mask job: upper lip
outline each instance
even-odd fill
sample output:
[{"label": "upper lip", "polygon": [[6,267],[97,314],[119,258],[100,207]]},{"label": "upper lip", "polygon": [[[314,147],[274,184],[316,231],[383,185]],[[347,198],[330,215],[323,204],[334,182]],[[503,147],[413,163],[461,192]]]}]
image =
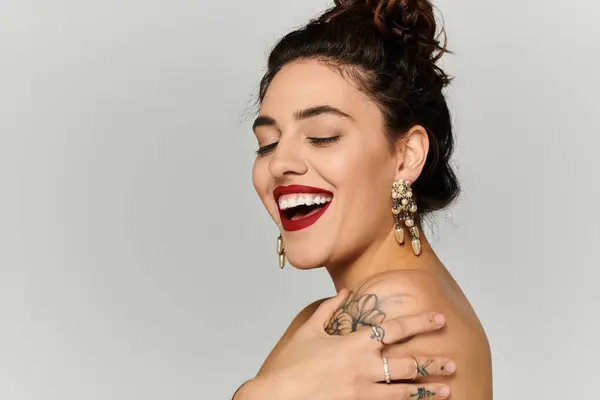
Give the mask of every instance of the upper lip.
[{"label": "upper lip", "polygon": [[290,185],[288,186],[279,186],[275,188],[273,193],[276,201],[282,196],[287,194],[306,193],[306,194],[313,193],[321,193],[333,196],[333,193],[327,190],[321,188],[309,186],[299,185]]}]

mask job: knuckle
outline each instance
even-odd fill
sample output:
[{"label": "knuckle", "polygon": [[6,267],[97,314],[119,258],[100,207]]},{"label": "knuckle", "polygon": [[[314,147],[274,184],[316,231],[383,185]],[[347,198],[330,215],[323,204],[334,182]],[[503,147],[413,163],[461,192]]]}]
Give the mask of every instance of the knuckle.
[{"label": "knuckle", "polygon": [[406,358],[402,358],[396,367],[398,369],[397,374],[401,379],[408,379],[412,375],[414,367],[414,363],[411,362],[412,359]]},{"label": "knuckle", "polygon": [[410,400],[410,392],[407,385],[398,385],[398,389],[396,393],[394,395],[394,399],[401,400]]},{"label": "knuckle", "polygon": [[441,360],[429,359],[424,359],[420,364],[420,368],[423,375],[423,373],[429,375],[437,375],[441,373],[441,365],[444,365],[439,361]]},{"label": "knuckle", "polygon": [[372,350],[373,351],[381,351],[383,345],[372,332],[370,328],[367,332],[365,329],[364,335],[355,335],[354,338],[356,342],[356,349],[361,352],[366,350],[368,351]]},{"label": "knuckle", "polygon": [[407,335],[409,331],[406,321],[403,319],[396,319],[395,322],[394,331],[395,329],[395,334],[394,336],[401,338],[405,338]]}]

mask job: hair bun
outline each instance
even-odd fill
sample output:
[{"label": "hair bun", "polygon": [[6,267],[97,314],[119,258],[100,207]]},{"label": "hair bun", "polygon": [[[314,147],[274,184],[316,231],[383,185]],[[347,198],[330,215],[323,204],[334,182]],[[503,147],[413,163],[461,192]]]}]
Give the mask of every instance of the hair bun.
[{"label": "hair bun", "polygon": [[335,6],[328,14],[327,20],[331,20],[343,15],[353,15],[357,17],[370,17],[378,31],[384,38],[391,39],[397,38],[404,52],[414,60],[429,63],[435,63],[446,51],[446,41],[445,32],[442,28],[440,35],[444,36],[441,43],[436,32],[437,27],[433,4],[428,0],[334,0]]}]

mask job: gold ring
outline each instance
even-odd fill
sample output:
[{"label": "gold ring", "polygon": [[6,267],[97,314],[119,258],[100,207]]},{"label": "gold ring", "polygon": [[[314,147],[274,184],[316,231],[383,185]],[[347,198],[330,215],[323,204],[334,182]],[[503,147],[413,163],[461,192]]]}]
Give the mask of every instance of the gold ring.
[{"label": "gold ring", "polygon": [[382,358],[384,366],[384,372],[385,382],[388,384],[392,383],[391,382],[391,376],[390,376],[388,360],[387,358],[382,356]]},{"label": "gold ring", "polygon": [[413,358],[415,365],[415,371],[414,375],[411,379],[411,380],[415,380],[418,377],[419,373],[419,365],[417,359],[413,356],[411,357]]}]

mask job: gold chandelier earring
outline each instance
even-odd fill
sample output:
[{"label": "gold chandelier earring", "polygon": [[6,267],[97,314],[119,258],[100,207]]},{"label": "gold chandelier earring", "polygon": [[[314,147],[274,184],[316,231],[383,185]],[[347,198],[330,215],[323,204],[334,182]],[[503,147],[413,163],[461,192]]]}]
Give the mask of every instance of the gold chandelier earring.
[{"label": "gold chandelier earring", "polygon": [[399,244],[403,244],[405,234],[404,227],[407,228],[411,236],[411,243],[414,254],[418,256],[421,252],[421,248],[419,228],[416,226],[417,206],[415,197],[412,191],[410,181],[401,179],[393,182],[392,195],[392,200],[393,206],[392,211],[395,221],[395,236]]},{"label": "gold chandelier earring", "polygon": [[279,235],[277,239],[277,253],[279,257],[279,265],[280,269],[283,269],[285,265],[286,261],[284,243],[281,235]]}]

